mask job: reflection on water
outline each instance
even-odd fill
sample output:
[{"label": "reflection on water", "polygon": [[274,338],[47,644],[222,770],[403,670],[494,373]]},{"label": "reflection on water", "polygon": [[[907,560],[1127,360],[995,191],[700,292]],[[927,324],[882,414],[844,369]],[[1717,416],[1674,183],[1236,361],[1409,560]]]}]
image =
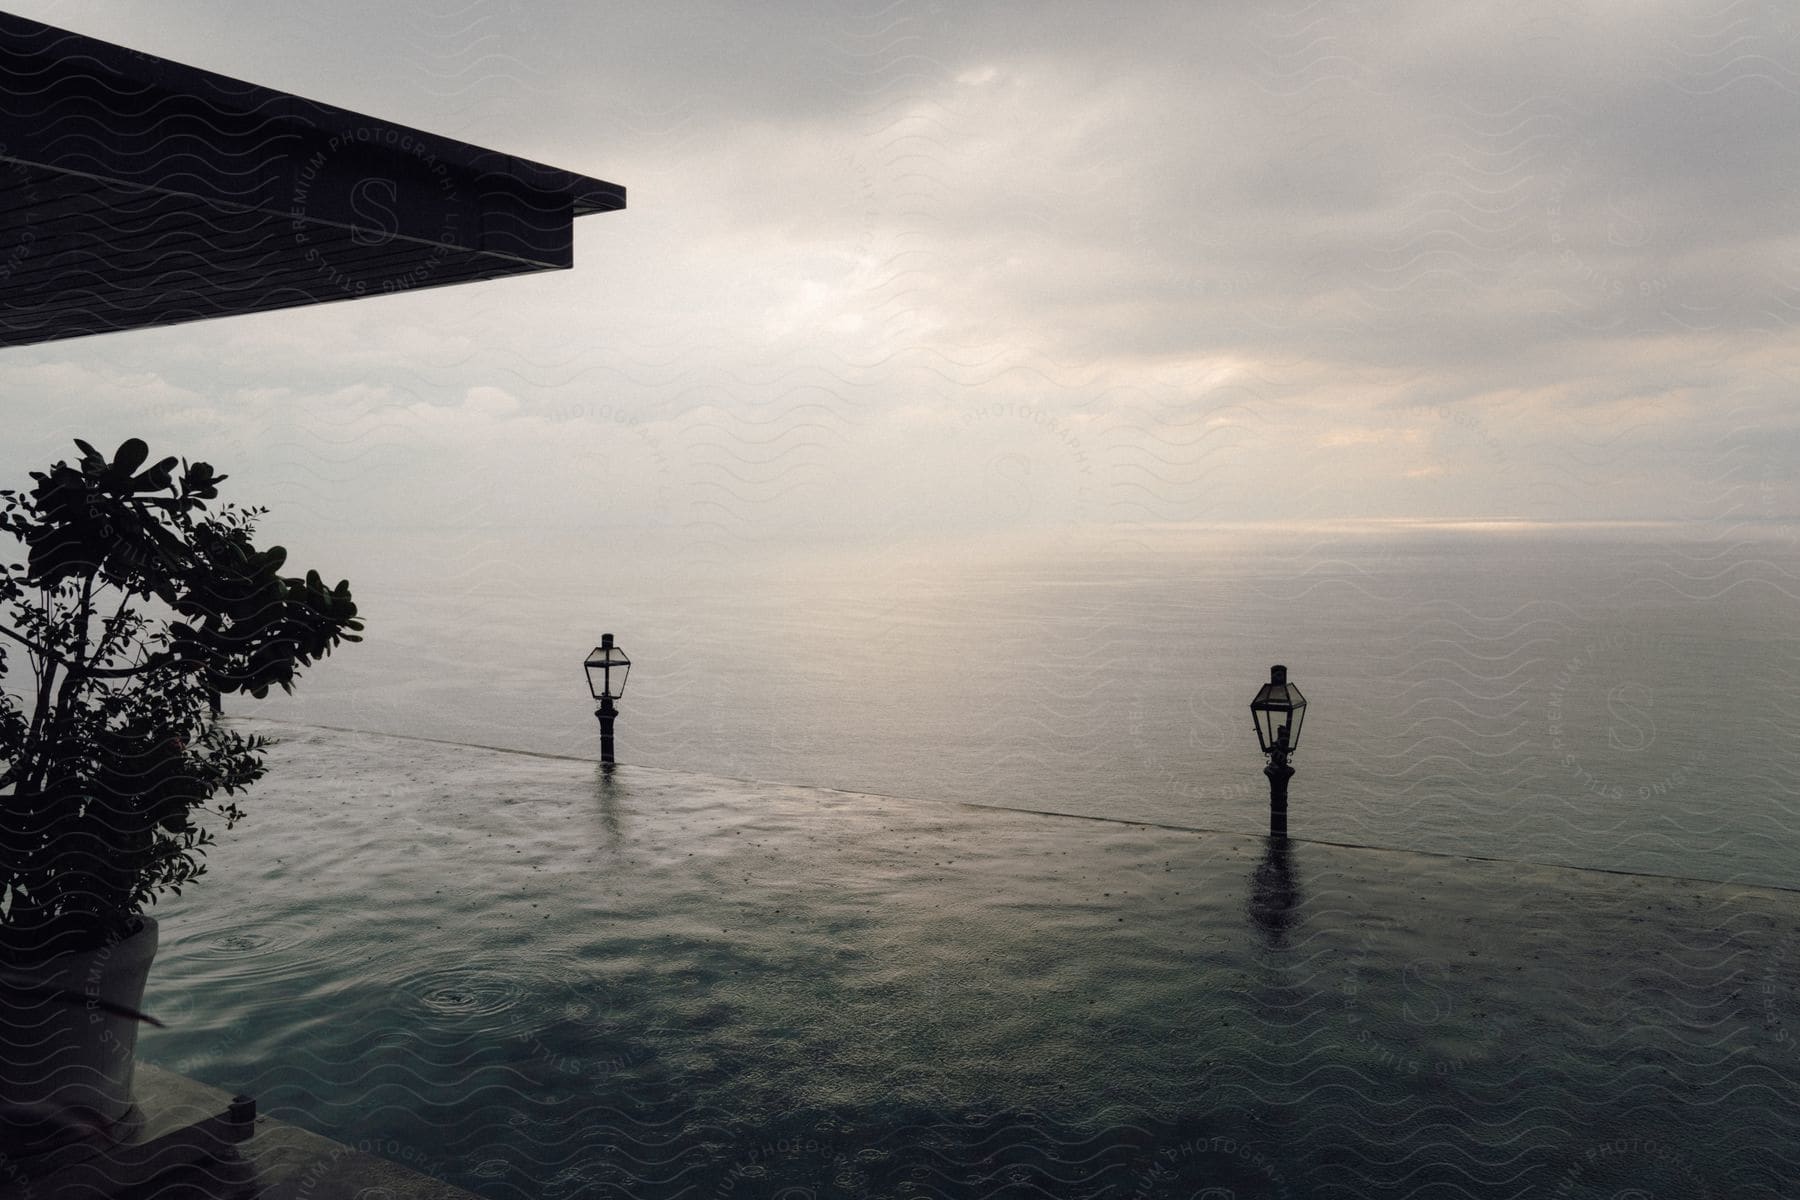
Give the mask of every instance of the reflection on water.
[{"label": "reflection on water", "polygon": [[1264,853],[1253,874],[1247,908],[1252,920],[1262,935],[1266,946],[1273,950],[1286,949],[1288,933],[1296,919],[1296,910],[1301,900],[1299,881],[1294,869],[1289,838],[1270,834],[1264,840]]},{"label": "reflection on water", "polygon": [[605,848],[616,850],[622,846],[623,836],[621,813],[622,806],[621,793],[624,789],[616,764],[601,764],[595,767],[596,793]]}]

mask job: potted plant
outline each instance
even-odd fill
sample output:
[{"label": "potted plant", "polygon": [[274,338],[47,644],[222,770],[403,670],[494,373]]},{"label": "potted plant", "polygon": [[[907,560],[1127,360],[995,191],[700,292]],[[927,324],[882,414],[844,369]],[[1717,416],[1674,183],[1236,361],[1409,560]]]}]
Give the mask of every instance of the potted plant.
[{"label": "potted plant", "polygon": [[223,694],[290,689],[298,671],[362,629],[346,581],[329,589],[316,574],[283,576],[284,549],[258,549],[251,540],[264,509],[214,505],[222,479],[207,463],[166,458],[146,467],[148,447],[134,437],[109,459],[79,439],[80,461],[33,473],[30,491],[0,490],[0,550],[0,1105],[0,1151],[13,1156],[42,1151],[85,1131],[126,1135],[135,1116],[130,1088],[138,1006],[158,934],[144,907],[203,873],[210,817],[230,828],[242,815],[233,798],[263,774],[266,739],[229,729],[219,718]]}]

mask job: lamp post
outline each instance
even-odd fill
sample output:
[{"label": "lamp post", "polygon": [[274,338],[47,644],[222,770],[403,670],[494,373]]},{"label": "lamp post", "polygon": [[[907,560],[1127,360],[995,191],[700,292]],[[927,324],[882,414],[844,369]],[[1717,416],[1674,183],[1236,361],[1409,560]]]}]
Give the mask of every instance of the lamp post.
[{"label": "lamp post", "polygon": [[613,731],[616,714],[615,699],[621,698],[631,661],[614,643],[613,634],[602,634],[602,644],[595,648],[585,660],[584,665],[593,698],[599,702],[595,713],[601,727],[601,761],[604,766],[614,764],[614,746]]},{"label": "lamp post", "polygon": [[1270,759],[1264,771],[1270,783],[1270,835],[1283,837],[1287,836],[1287,791],[1294,769],[1288,765],[1288,756],[1297,749],[1307,702],[1297,687],[1288,683],[1286,666],[1271,666],[1270,682],[1262,686],[1250,706],[1261,750]]}]

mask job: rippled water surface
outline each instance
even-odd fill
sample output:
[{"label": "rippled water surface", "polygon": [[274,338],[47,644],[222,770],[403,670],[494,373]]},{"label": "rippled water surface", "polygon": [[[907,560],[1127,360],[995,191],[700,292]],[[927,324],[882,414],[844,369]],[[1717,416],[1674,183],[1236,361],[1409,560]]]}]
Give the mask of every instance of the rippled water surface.
[{"label": "rippled water surface", "polygon": [[144,1032],[144,1057],[260,1099],[263,1108],[491,1197],[911,1196],[1456,1197],[1781,1196],[1800,1170],[1794,1038],[1800,1031],[1800,900],[1782,891],[1190,832],[706,777],[384,737],[257,724],[282,737],[250,818],[213,852],[211,874],[160,912],[164,934],[146,1005],[172,1028]]},{"label": "rippled water surface", "polygon": [[370,637],[309,674],[297,696],[253,709],[271,717],[583,756],[597,754],[597,735],[578,662],[604,631],[614,632],[635,661],[619,723],[620,757],[633,763],[731,776],[1250,832],[1265,827],[1266,789],[1245,709],[1271,663],[1284,662],[1312,701],[1294,781],[1295,833],[1347,842],[1800,887],[1800,697],[1800,559],[1790,530],[1713,525],[1688,528],[1335,527],[1307,532],[1165,530],[1126,538],[1071,535],[1049,543],[970,543],[675,566],[623,547],[466,546],[370,563],[356,575]]}]

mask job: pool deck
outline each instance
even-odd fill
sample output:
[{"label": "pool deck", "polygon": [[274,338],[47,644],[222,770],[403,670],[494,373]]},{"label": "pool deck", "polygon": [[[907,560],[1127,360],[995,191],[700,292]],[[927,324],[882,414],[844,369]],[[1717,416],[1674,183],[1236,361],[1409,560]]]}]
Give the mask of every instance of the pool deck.
[{"label": "pool deck", "polygon": [[244,1126],[233,1118],[237,1096],[141,1060],[136,1066],[135,1093],[145,1124],[130,1140],[106,1152],[73,1150],[56,1169],[0,1184],[0,1200],[108,1200],[143,1197],[159,1200],[366,1200],[477,1200],[469,1193],[377,1156],[261,1114]]}]

